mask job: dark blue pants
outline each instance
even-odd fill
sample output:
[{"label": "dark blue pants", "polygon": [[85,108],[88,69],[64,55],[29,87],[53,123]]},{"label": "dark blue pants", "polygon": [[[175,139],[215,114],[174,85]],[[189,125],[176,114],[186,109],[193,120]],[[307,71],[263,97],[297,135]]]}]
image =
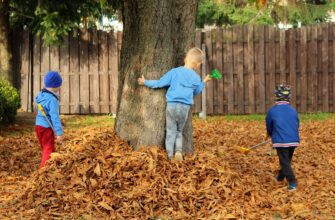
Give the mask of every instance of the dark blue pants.
[{"label": "dark blue pants", "polygon": [[279,157],[280,168],[278,176],[279,181],[280,180],[286,178],[289,183],[296,183],[296,178],[293,170],[291,166],[291,163],[295,148],[296,147],[277,147],[276,149],[278,157]]}]

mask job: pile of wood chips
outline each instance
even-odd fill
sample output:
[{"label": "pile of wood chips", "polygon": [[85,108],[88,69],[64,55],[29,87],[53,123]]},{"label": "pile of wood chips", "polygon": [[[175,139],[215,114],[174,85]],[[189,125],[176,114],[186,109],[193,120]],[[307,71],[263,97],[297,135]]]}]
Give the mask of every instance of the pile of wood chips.
[{"label": "pile of wood chips", "polygon": [[335,183],[334,179],[335,157],[335,121],[304,123],[301,130],[302,141],[301,146],[297,149],[293,164],[299,181],[298,191],[291,193],[287,192],[285,182],[277,183],[274,179],[278,165],[277,157],[272,154],[270,145],[256,150],[247,155],[236,152],[236,147],[248,147],[261,141],[265,138],[264,125],[260,122],[231,122],[220,119],[206,121],[194,120],[194,134],[196,149],[194,155],[188,155],[183,162],[167,161],[165,151],[158,147],[147,148],[136,152],[116,136],[112,128],[89,129],[89,128],[68,132],[68,138],[64,145],[58,147],[58,151],[52,155],[45,168],[37,172],[40,154],[40,150],[32,132],[19,137],[0,137],[0,177],[2,202],[0,202],[0,215],[1,219],[140,219],[297,219],[332,219],[335,215]]}]

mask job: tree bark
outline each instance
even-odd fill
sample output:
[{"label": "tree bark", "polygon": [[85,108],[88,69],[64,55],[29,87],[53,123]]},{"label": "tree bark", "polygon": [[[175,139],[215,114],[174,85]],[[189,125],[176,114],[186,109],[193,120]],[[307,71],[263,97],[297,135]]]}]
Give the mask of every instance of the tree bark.
[{"label": "tree bark", "polygon": [[14,85],[14,78],[12,72],[12,53],[10,41],[10,37],[9,16],[9,0],[4,0],[0,1],[0,78],[6,79]]},{"label": "tree bark", "polygon": [[137,85],[137,78],[143,74],[146,79],[158,79],[169,70],[179,64],[180,65],[185,51],[193,45],[195,26],[195,16],[198,0],[172,0],[168,1],[146,0],[124,0],[122,8],[122,12],[124,28],[121,55],[117,116],[115,130],[121,138],[128,140],[135,150],[142,146],[160,146],[164,145],[165,135],[165,114],[166,104],[165,97],[166,89],[153,90]]}]

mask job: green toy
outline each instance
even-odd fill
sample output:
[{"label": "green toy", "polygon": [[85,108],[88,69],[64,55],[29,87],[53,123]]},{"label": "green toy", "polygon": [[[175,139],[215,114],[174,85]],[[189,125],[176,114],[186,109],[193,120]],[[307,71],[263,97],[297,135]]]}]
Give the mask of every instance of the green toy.
[{"label": "green toy", "polygon": [[216,69],[212,70],[212,71],[210,75],[211,78],[217,79],[221,79],[222,77],[222,76],[218,70]]}]

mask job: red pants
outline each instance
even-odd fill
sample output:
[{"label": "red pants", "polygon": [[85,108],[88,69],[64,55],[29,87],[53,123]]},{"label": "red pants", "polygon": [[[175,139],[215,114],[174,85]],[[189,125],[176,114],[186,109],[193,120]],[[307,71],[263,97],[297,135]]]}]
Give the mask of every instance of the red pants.
[{"label": "red pants", "polygon": [[50,128],[46,128],[37,125],[35,128],[36,134],[42,149],[42,158],[40,166],[40,168],[44,167],[44,166],[46,162],[50,157],[50,154],[54,152],[55,150],[55,142],[54,133],[52,129]]}]

